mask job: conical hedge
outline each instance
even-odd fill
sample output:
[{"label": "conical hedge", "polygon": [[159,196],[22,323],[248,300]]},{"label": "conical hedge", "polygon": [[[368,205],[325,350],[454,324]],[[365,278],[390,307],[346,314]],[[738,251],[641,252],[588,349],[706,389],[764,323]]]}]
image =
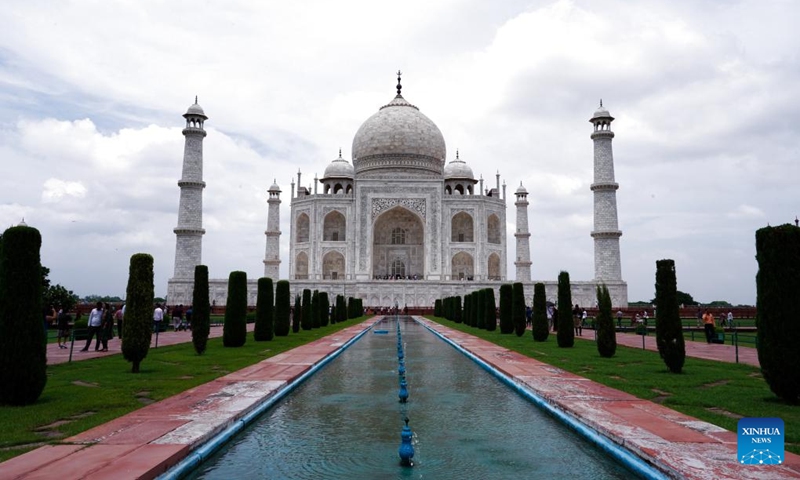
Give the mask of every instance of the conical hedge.
[{"label": "conical hedge", "polygon": [[564,348],[571,348],[574,344],[574,326],[572,314],[572,304],[570,278],[568,272],[562,270],[558,277],[558,318],[557,341],[558,346]]},{"label": "conical hedge", "polygon": [[288,336],[290,329],[291,297],[289,280],[279,280],[276,285],[275,304],[275,336]]},{"label": "conical hedge", "polygon": [[140,364],[148,354],[153,329],[154,289],[153,256],[141,253],[132,256],[130,260],[129,276],[126,294],[126,303],[125,318],[123,324],[122,352],[125,359],[132,363],[132,372],[137,374],[140,370]]},{"label": "conical hedge", "polygon": [[246,341],[247,287],[247,280],[246,273],[242,271],[235,271],[230,273],[229,277],[228,290],[223,330],[223,345],[226,347],[240,347],[244,345]]},{"label": "conical hedge", "polygon": [[202,354],[206,351],[208,339],[210,331],[210,312],[208,272],[207,266],[198,264],[195,268],[192,307],[193,312],[192,319],[192,340],[195,350],[198,354]]},{"label": "conical hedge", "polygon": [[[597,286],[598,313],[596,321],[597,335],[597,343],[598,353],[603,357],[609,358],[614,356],[616,349],[616,334],[613,317],[611,296],[607,287],[604,283],[602,286]],[[680,345],[683,346],[683,337],[680,328],[680,318],[678,318]],[[657,322],[659,321],[657,316]]]},{"label": "conical hedge", "polygon": [[257,294],[256,317],[254,328],[254,340],[259,341],[271,341],[274,336],[274,313],[273,290],[273,283],[271,278],[262,277],[258,279],[257,288]]},{"label": "conical hedge", "polygon": [[532,310],[532,335],[534,340],[539,342],[546,341],[549,336],[549,324],[546,312],[546,294],[545,285],[542,283],[536,283],[534,286],[534,290]]},{"label": "conical hedge", "polygon": [[[656,340],[659,353],[669,370],[674,373],[681,373],[685,360],[685,343],[677,296],[677,281],[674,261],[670,259],[656,261],[656,282],[655,286],[656,292]],[[614,326],[610,304],[608,310],[609,322]]]}]

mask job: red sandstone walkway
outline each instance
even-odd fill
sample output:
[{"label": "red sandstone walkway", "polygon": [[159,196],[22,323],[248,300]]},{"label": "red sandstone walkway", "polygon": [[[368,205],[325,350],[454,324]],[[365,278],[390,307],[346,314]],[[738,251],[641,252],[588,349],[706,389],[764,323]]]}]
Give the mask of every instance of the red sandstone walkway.
[{"label": "red sandstone walkway", "polygon": [[[736,363],[736,346],[727,344],[709,344],[705,342],[686,340],[686,356],[704,359],[725,362]],[[760,366],[757,353],[757,348],[738,346],[738,362],[758,367]],[[628,333],[617,333],[616,338],[618,345],[623,345],[636,348],[642,348],[642,336]],[[654,334],[644,336],[645,346],[647,350],[657,351],[656,338]],[[583,331],[584,335],[574,337],[578,339],[594,341],[594,330],[584,329]]]},{"label": "red sandstone walkway", "polygon": [[[0,464],[0,480],[11,479],[153,478],[177,463],[191,451],[240,418],[332,353],[344,343],[372,324],[371,320],[346,329],[143,408],[65,440],[68,444],[45,446]],[[740,466],[736,461],[736,434],[713,425],[679,413],[662,406],[607,387],[442,325],[417,317],[421,321],[507,375],[520,385],[536,393],[554,407],[576,418],[602,435],[623,446],[675,478],[698,479],[779,479],[800,478],[800,455],[786,454],[785,464],[778,466]]]},{"label": "red sandstone walkway", "polygon": [[[85,340],[76,340],[70,349],[62,349],[58,347],[57,343],[49,343],[47,347],[47,364],[51,365],[68,362],[70,358],[70,352],[72,349],[72,361],[77,361],[107,356],[121,353],[121,343],[120,338],[116,337],[108,341],[108,352],[104,352],[94,351],[96,340],[92,341],[89,351],[85,352],[80,351],[85,345]],[[191,331],[167,332],[160,332],[157,339],[159,347],[189,342],[193,341]],[[209,338],[221,337],[223,332],[223,327],[221,326],[211,326],[209,334]],[[151,341],[151,348],[156,347],[156,336],[153,335]],[[247,330],[251,332],[255,326],[250,322],[247,326]]]}]

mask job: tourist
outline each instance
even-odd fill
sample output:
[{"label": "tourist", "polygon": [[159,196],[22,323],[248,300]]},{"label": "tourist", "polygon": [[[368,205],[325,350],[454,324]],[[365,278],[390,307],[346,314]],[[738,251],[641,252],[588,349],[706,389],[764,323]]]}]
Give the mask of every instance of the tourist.
[{"label": "tourist", "polygon": [[557,332],[558,328],[558,317],[559,313],[557,308],[553,305],[552,318],[552,330],[553,332]]},{"label": "tourist", "polygon": [[617,315],[617,324],[618,328],[622,328],[623,312],[620,310],[618,310]]},{"label": "tourist", "polygon": [[582,327],[587,325],[587,321],[588,315],[586,309],[583,309],[581,315],[581,325]]},{"label": "tourist", "polygon": [[532,309],[530,306],[526,306],[526,312],[525,310],[526,320],[526,324],[529,328],[530,327],[532,323]]},{"label": "tourist", "polygon": [[58,312],[57,317],[57,327],[58,331],[57,335],[57,341],[60,348],[64,349],[68,348],[67,344],[66,344],[69,338],[69,321],[70,319],[66,312],[65,313],[62,307]]},{"label": "tourist", "polygon": [[733,326],[733,315],[731,311],[730,310],[727,314],[727,324],[728,328],[732,328]]},{"label": "tourist", "polygon": [[546,308],[546,315],[548,322],[549,330],[553,330],[554,318],[554,306],[549,304]]},{"label": "tourist", "polygon": [[101,329],[102,331],[101,335],[103,347],[101,351],[106,352],[108,351],[108,340],[113,337],[114,316],[111,307],[107,302],[104,306],[103,321]]},{"label": "tourist", "polygon": [[88,351],[93,338],[96,334],[96,340],[95,351],[99,351],[101,340],[101,330],[103,319],[103,303],[98,301],[95,308],[90,312],[87,324],[88,330],[88,335],[85,347],[80,351],[84,352]]},{"label": "tourist", "polygon": [[715,320],[713,314],[706,310],[702,317],[705,333],[707,339],[707,343],[712,343],[712,339],[714,334],[715,326]]},{"label": "tourist", "polygon": [[180,327],[183,320],[183,306],[182,304],[173,308],[172,313],[172,324],[174,331],[178,331]]},{"label": "tourist", "polygon": [[122,339],[122,335],[124,316],[124,309],[125,305],[124,304],[119,308],[118,308],[114,315],[116,320],[117,326],[117,334],[120,340]]},{"label": "tourist", "polygon": [[582,336],[582,326],[581,324],[582,320],[581,309],[577,303],[574,307],[572,312],[574,325],[575,335]]},{"label": "tourist", "polygon": [[187,308],[187,309],[185,313],[186,321],[186,329],[191,330],[193,311],[193,309],[191,305]]},{"label": "tourist", "polygon": [[160,304],[156,304],[153,315],[154,329],[155,332],[159,332],[161,327],[162,322],[164,317],[164,312],[161,307]]}]

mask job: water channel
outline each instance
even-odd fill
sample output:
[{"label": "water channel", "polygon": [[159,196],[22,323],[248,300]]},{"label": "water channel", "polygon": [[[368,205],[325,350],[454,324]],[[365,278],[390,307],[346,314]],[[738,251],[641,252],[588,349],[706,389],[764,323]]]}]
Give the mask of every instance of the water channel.
[{"label": "water channel", "polygon": [[[188,477],[194,479],[268,478],[314,479],[329,478],[377,479],[404,478],[459,478],[516,479],[522,478],[619,479],[635,478],[635,474],[512,390],[461,353],[412,320],[400,320],[410,396],[407,404],[399,404],[396,320],[386,318],[373,328],[387,330],[388,334],[367,333],[321,370],[299,386]],[[403,419],[407,416],[414,435],[414,467],[402,467],[399,463],[398,450]]]}]

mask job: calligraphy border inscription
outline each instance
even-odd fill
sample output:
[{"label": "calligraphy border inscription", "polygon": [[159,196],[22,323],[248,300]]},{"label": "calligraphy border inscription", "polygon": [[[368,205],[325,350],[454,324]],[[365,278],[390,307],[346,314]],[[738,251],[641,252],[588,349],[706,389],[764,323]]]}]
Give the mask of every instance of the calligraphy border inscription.
[{"label": "calligraphy border inscription", "polygon": [[373,221],[382,213],[387,210],[396,206],[401,206],[410,210],[420,215],[424,221],[426,218],[426,201],[422,198],[372,198],[372,219]]}]

